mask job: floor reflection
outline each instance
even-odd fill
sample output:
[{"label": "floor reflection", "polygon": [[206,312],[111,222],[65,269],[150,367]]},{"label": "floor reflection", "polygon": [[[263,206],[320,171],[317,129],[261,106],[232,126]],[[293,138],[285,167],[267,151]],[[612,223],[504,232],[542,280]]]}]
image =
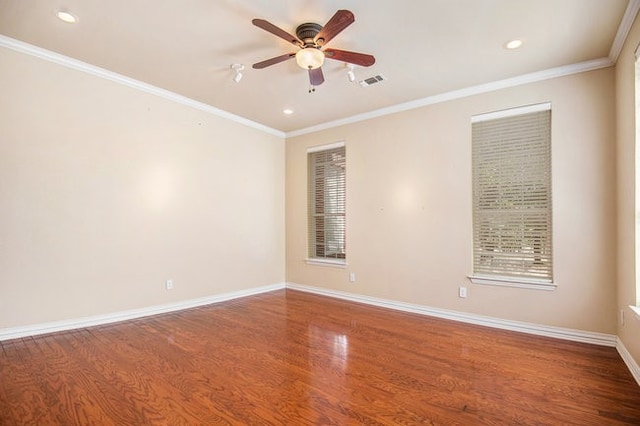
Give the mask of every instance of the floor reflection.
[{"label": "floor reflection", "polygon": [[310,361],[313,363],[318,361],[323,365],[326,361],[330,361],[332,368],[345,373],[348,364],[349,346],[349,340],[347,335],[314,325],[309,325],[309,335]]}]

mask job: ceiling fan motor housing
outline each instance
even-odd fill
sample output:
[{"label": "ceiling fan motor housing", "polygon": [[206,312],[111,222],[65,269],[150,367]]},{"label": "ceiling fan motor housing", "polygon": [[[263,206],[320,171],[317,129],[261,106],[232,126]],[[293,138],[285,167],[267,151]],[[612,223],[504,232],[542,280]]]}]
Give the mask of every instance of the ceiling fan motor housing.
[{"label": "ceiling fan motor housing", "polygon": [[316,46],[314,39],[318,33],[322,30],[323,26],[319,24],[315,23],[303,23],[296,28],[296,36],[303,42],[305,46]]}]

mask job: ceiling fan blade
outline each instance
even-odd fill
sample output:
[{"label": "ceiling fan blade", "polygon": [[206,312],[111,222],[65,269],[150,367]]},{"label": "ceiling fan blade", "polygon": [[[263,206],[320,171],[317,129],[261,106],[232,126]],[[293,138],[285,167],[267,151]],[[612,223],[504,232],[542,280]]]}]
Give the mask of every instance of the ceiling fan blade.
[{"label": "ceiling fan blade", "polygon": [[309,74],[310,82],[312,86],[318,86],[322,84],[325,80],[324,81],[324,76],[321,68],[317,68],[315,69],[309,69]]},{"label": "ceiling fan blade", "polygon": [[264,30],[285,40],[297,46],[302,46],[303,43],[295,36],[292,35],[283,30],[267,21],[262,19],[253,19],[252,22],[254,25]]},{"label": "ceiling fan blade", "polygon": [[367,54],[334,49],[325,49],[323,51],[326,57],[330,59],[342,61],[353,64],[366,67],[373,65],[375,62],[374,56]]},{"label": "ceiling fan blade", "polygon": [[295,57],[295,53],[289,53],[280,56],[268,59],[267,60],[256,63],[251,66],[255,69],[262,69],[267,67],[284,61],[289,59],[293,57]]},{"label": "ceiling fan blade", "polygon": [[352,12],[348,10],[338,10],[324,26],[320,32],[316,36],[314,40],[319,46],[325,45],[338,34],[355,21],[355,18]]}]

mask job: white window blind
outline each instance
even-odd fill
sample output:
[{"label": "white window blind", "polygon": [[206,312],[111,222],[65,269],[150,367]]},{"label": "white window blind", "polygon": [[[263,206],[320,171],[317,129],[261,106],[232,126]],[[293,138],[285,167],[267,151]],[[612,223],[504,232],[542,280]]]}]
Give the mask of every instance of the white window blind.
[{"label": "white window blind", "polygon": [[547,108],[531,112],[472,122],[473,192],[473,260],[474,276],[486,276],[501,279],[552,281],[552,210],[551,187],[551,110]]},{"label": "white window blind", "polygon": [[346,225],[345,209],[346,193],[346,153],[344,144],[331,145],[325,149],[313,149],[308,152],[308,253],[309,259],[332,259],[338,261],[344,261],[346,257],[345,237]]}]

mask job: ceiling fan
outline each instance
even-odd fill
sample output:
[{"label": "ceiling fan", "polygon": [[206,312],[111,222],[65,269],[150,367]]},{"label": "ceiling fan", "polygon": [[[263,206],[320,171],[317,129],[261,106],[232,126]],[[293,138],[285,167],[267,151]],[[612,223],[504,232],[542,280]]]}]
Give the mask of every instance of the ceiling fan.
[{"label": "ceiling fan", "polygon": [[256,26],[281,38],[300,48],[297,52],[282,55],[253,64],[253,69],[262,69],[295,57],[297,63],[300,67],[308,70],[311,87],[320,85],[325,81],[321,66],[326,58],[366,67],[375,64],[375,59],[372,55],[329,48],[324,50],[324,46],[338,34],[355,21],[353,13],[347,10],[338,10],[324,26],[316,23],[303,23],[296,28],[296,37],[263,19],[253,19],[252,23]]}]

